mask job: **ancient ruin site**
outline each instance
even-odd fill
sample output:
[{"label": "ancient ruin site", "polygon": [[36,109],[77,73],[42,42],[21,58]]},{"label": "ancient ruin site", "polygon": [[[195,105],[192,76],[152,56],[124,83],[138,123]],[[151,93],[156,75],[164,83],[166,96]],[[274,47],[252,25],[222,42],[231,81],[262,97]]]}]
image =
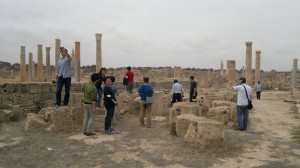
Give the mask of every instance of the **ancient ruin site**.
[{"label": "ancient ruin site", "polygon": [[[300,168],[300,73],[299,69],[300,39],[300,1],[268,0],[237,1],[169,0],[157,1],[153,0],[75,1],[26,1],[0,0],[0,168],[250,168]],[[102,69],[106,68],[105,77]]]}]

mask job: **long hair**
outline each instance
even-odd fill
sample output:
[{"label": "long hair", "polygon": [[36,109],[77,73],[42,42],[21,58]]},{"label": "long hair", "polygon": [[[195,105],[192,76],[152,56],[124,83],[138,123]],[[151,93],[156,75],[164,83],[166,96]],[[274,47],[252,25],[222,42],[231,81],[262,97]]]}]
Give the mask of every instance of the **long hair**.
[{"label": "long hair", "polygon": [[105,71],[105,74],[107,72],[106,68],[101,68],[99,72],[99,73],[102,77],[102,71]]}]

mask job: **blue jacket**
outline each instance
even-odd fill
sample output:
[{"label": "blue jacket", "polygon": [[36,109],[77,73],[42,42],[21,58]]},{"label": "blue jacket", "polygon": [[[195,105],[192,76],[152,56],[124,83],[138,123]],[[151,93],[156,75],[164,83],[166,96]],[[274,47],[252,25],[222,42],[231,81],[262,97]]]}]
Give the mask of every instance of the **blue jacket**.
[{"label": "blue jacket", "polygon": [[152,97],[152,96],[154,93],[152,86],[148,84],[143,84],[143,85],[139,87],[138,92],[141,96],[141,100],[144,101],[146,101],[146,97]]}]

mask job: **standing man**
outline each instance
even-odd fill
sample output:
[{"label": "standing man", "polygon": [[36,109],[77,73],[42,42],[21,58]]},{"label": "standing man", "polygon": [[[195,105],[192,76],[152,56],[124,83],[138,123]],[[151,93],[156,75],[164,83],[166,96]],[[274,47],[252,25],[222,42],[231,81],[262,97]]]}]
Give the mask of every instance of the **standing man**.
[{"label": "standing man", "polygon": [[197,84],[195,80],[194,81],[194,76],[190,76],[190,81],[191,85],[190,89],[189,102],[195,102],[197,95]]},{"label": "standing man", "polygon": [[131,67],[129,66],[128,65],[126,74],[125,76],[127,79],[128,80],[127,91],[129,94],[133,94],[134,82],[134,74],[131,70]]},{"label": "standing man", "polygon": [[83,129],[84,135],[89,136],[95,135],[96,134],[92,132],[92,129],[93,123],[95,119],[96,108],[97,96],[97,90],[95,85],[98,81],[100,76],[98,73],[95,73],[91,75],[91,81],[85,83],[82,88],[83,94],[83,99],[82,99],[84,110],[85,108],[85,115],[83,125]]},{"label": "standing man", "polygon": [[68,105],[69,101],[70,94],[71,78],[72,74],[71,69],[72,58],[64,47],[60,47],[60,52],[62,56],[58,61],[58,64],[56,78],[57,85],[56,100],[55,107],[59,107],[61,103],[61,93],[63,86],[64,84],[65,86],[65,92],[64,101],[64,105]]},{"label": "standing man", "polygon": [[257,99],[260,100],[262,89],[262,84],[261,86],[260,82],[259,80],[255,87]]},{"label": "standing man", "polygon": [[147,117],[146,126],[147,128],[151,128],[152,127],[151,123],[152,111],[152,104],[146,102],[147,97],[152,97],[154,93],[152,86],[149,83],[149,77],[144,77],[143,82],[144,80],[144,84],[138,88],[138,93],[141,98],[141,102],[140,119],[140,126],[144,127],[144,120],[145,112],[147,112]]},{"label": "standing man", "polygon": [[114,134],[114,132],[115,130],[111,127],[112,119],[114,115],[115,107],[117,105],[117,101],[115,95],[115,93],[111,87],[112,87],[112,81],[111,77],[106,77],[105,82],[105,86],[103,91],[104,93],[104,105],[106,109],[105,126],[104,124],[105,129],[105,133],[108,134]]},{"label": "standing man", "polygon": [[172,89],[173,98],[172,99],[172,103],[178,102],[182,102],[182,99],[184,95],[183,91],[183,87],[182,86],[178,81],[179,80],[175,79],[174,82]]},{"label": "standing man", "polygon": [[234,85],[233,84],[233,89],[238,92],[237,101],[237,112],[238,122],[238,126],[237,130],[243,131],[247,129],[249,111],[248,110],[248,99],[251,100],[252,90],[250,86],[246,84],[246,78],[242,77],[241,77],[238,82]]}]

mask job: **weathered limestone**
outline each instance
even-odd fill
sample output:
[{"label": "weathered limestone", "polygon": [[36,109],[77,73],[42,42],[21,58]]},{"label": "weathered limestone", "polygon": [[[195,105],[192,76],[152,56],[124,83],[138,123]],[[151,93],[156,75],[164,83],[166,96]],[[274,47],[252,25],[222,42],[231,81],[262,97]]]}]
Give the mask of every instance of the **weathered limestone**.
[{"label": "weathered limestone", "polygon": [[223,78],[224,75],[224,66],[223,61],[221,61],[220,74]]},{"label": "weathered limestone", "polygon": [[20,78],[20,82],[25,82],[26,71],[25,56],[25,46],[21,46],[20,57],[20,75],[19,73]]},{"label": "weathered limestone", "polygon": [[51,47],[47,47],[45,48],[46,50],[46,82],[49,82],[50,78],[50,51]]},{"label": "weathered limestone", "polygon": [[60,58],[60,50],[61,40],[59,39],[55,39],[55,74],[58,74],[57,70],[58,66],[58,61]]},{"label": "weathered limestone", "polygon": [[99,72],[102,67],[102,51],[101,44],[102,34],[97,33],[95,36],[96,36],[96,72]]},{"label": "weathered limestone", "polygon": [[32,82],[33,80],[33,55],[31,51],[29,54],[29,69],[28,67],[29,71],[28,72],[29,82]]},{"label": "weathered limestone", "polygon": [[255,74],[255,82],[256,84],[259,80],[260,82],[260,67],[261,63],[260,65],[261,57],[261,52],[262,51],[258,50],[256,52],[256,59]]},{"label": "weathered limestone", "polygon": [[76,82],[80,82],[80,42],[75,42],[75,80]]},{"label": "weathered limestone", "polygon": [[252,63],[252,42],[245,42],[246,46],[246,57],[245,72],[245,76],[247,83],[251,84],[252,83],[251,79]]},{"label": "weathered limestone", "polygon": [[75,64],[76,66],[75,61],[75,52],[73,48],[72,51],[71,55],[72,59],[72,66],[71,64],[72,68],[72,72],[75,72]]},{"label": "weathered limestone", "polygon": [[182,71],[181,73],[181,67],[179,67],[175,66],[174,69],[174,78],[179,79],[180,79],[181,75]]},{"label": "weathered limestone", "polygon": [[32,79],[35,80],[36,76],[36,63],[37,62],[33,61],[32,66]]},{"label": "weathered limestone", "polygon": [[42,49],[42,45],[38,44],[37,47],[38,45],[38,58],[37,73],[37,82],[43,82],[43,60]]},{"label": "weathered limestone", "polygon": [[293,95],[294,93],[294,91],[296,87],[297,83],[298,76],[297,75],[297,69],[298,59],[293,59],[293,67],[291,77],[291,90]]},{"label": "weathered limestone", "polygon": [[227,63],[227,78],[228,82],[233,82],[235,79],[236,74],[235,76],[236,65],[234,60],[228,60]]}]

